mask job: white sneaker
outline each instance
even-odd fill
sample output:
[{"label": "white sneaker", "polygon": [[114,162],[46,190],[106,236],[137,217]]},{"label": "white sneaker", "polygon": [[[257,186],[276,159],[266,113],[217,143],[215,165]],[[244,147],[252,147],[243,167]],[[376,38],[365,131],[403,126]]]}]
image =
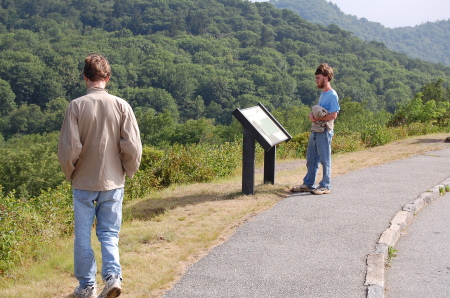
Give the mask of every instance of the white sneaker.
[{"label": "white sneaker", "polygon": [[97,285],[95,284],[91,286],[82,287],[81,285],[80,285],[75,288],[73,295],[74,298],[96,298],[97,296],[97,289],[96,291]]},{"label": "white sneaker", "polygon": [[121,280],[119,276],[117,275],[111,275],[106,279],[106,283],[104,288],[100,295],[99,294],[98,298],[111,298],[120,296],[121,292]]}]

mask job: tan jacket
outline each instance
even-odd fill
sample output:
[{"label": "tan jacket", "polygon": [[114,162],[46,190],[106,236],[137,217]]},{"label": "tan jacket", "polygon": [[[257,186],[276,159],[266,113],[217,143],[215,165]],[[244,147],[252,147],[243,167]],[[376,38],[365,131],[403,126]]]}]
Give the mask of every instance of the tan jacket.
[{"label": "tan jacket", "polygon": [[105,89],[93,87],[87,90],[87,95],[77,98],[70,102],[65,117],[60,134],[58,146],[58,158],[66,178],[72,182],[72,188],[93,191],[104,191],[124,187],[125,175],[131,178],[137,171],[141,162],[142,148],[139,130],[136,119],[131,107],[125,100],[109,94]]}]

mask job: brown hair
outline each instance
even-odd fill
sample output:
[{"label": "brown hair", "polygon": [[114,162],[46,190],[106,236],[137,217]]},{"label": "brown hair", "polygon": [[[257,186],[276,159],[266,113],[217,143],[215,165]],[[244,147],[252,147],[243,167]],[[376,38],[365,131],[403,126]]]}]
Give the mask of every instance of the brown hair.
[{"label": "brown hair", "polygon": [[319,75],[319,74],[324,76],[327,77],[329,82],[333,79],[334,75],[334,71],[333,70],[327,63],[322,63],[316,70],[315,75]]},{"label": "brown hair", "polygon": [[93,82],[98,81],[104,80],[111,75],[111,70],[110,65],[106,58],[99,54],[91,54],[86,57],[85,62],[83,73],[89,80]]}]

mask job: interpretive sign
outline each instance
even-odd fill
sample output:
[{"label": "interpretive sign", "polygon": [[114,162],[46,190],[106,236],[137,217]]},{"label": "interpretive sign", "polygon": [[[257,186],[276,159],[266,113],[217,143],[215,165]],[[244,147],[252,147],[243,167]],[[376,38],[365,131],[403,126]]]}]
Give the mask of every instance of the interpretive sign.
[{"label": "interpretive sign", "polygon": [[291,140],[291,136],[261,103],[256,106],[243,109],[236,109],[232,114],[243,126],[243,161],[242,184],[242,190],[244,194],[254,194],[255,155],[255,140],[262,146],[265,151],[264,158],[264,183],[275,183],[275,171],[276,149],[276,145],[282,142]]},{"label": "interpretive sign", "polygon": [[243,125],[244,129],[250,130],[255,136],[256,141],[267,151],[277,144],[291,139],[291,136],[261,103],[256,106],[243,109],[236,109],[233,114],[239,122]]}]

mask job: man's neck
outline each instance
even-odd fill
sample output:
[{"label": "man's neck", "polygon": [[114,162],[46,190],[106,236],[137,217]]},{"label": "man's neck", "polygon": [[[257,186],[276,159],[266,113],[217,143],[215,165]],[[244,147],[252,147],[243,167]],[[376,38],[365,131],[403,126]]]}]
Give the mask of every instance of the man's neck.
[{"label": "man's neck", "polygon": [[100,81],[93,81],[95,82],[88,80],[86,81],[86,85],[88,89],[94,87],[105,89],[106,87],[106,82],[102,80]]},{"label": "man's neck", "polygon": [[330,83],[326,84],[322,90],[322,92],[327,92],[331,90],[332,90],[332,88],[330,84],[328,84]]}]

